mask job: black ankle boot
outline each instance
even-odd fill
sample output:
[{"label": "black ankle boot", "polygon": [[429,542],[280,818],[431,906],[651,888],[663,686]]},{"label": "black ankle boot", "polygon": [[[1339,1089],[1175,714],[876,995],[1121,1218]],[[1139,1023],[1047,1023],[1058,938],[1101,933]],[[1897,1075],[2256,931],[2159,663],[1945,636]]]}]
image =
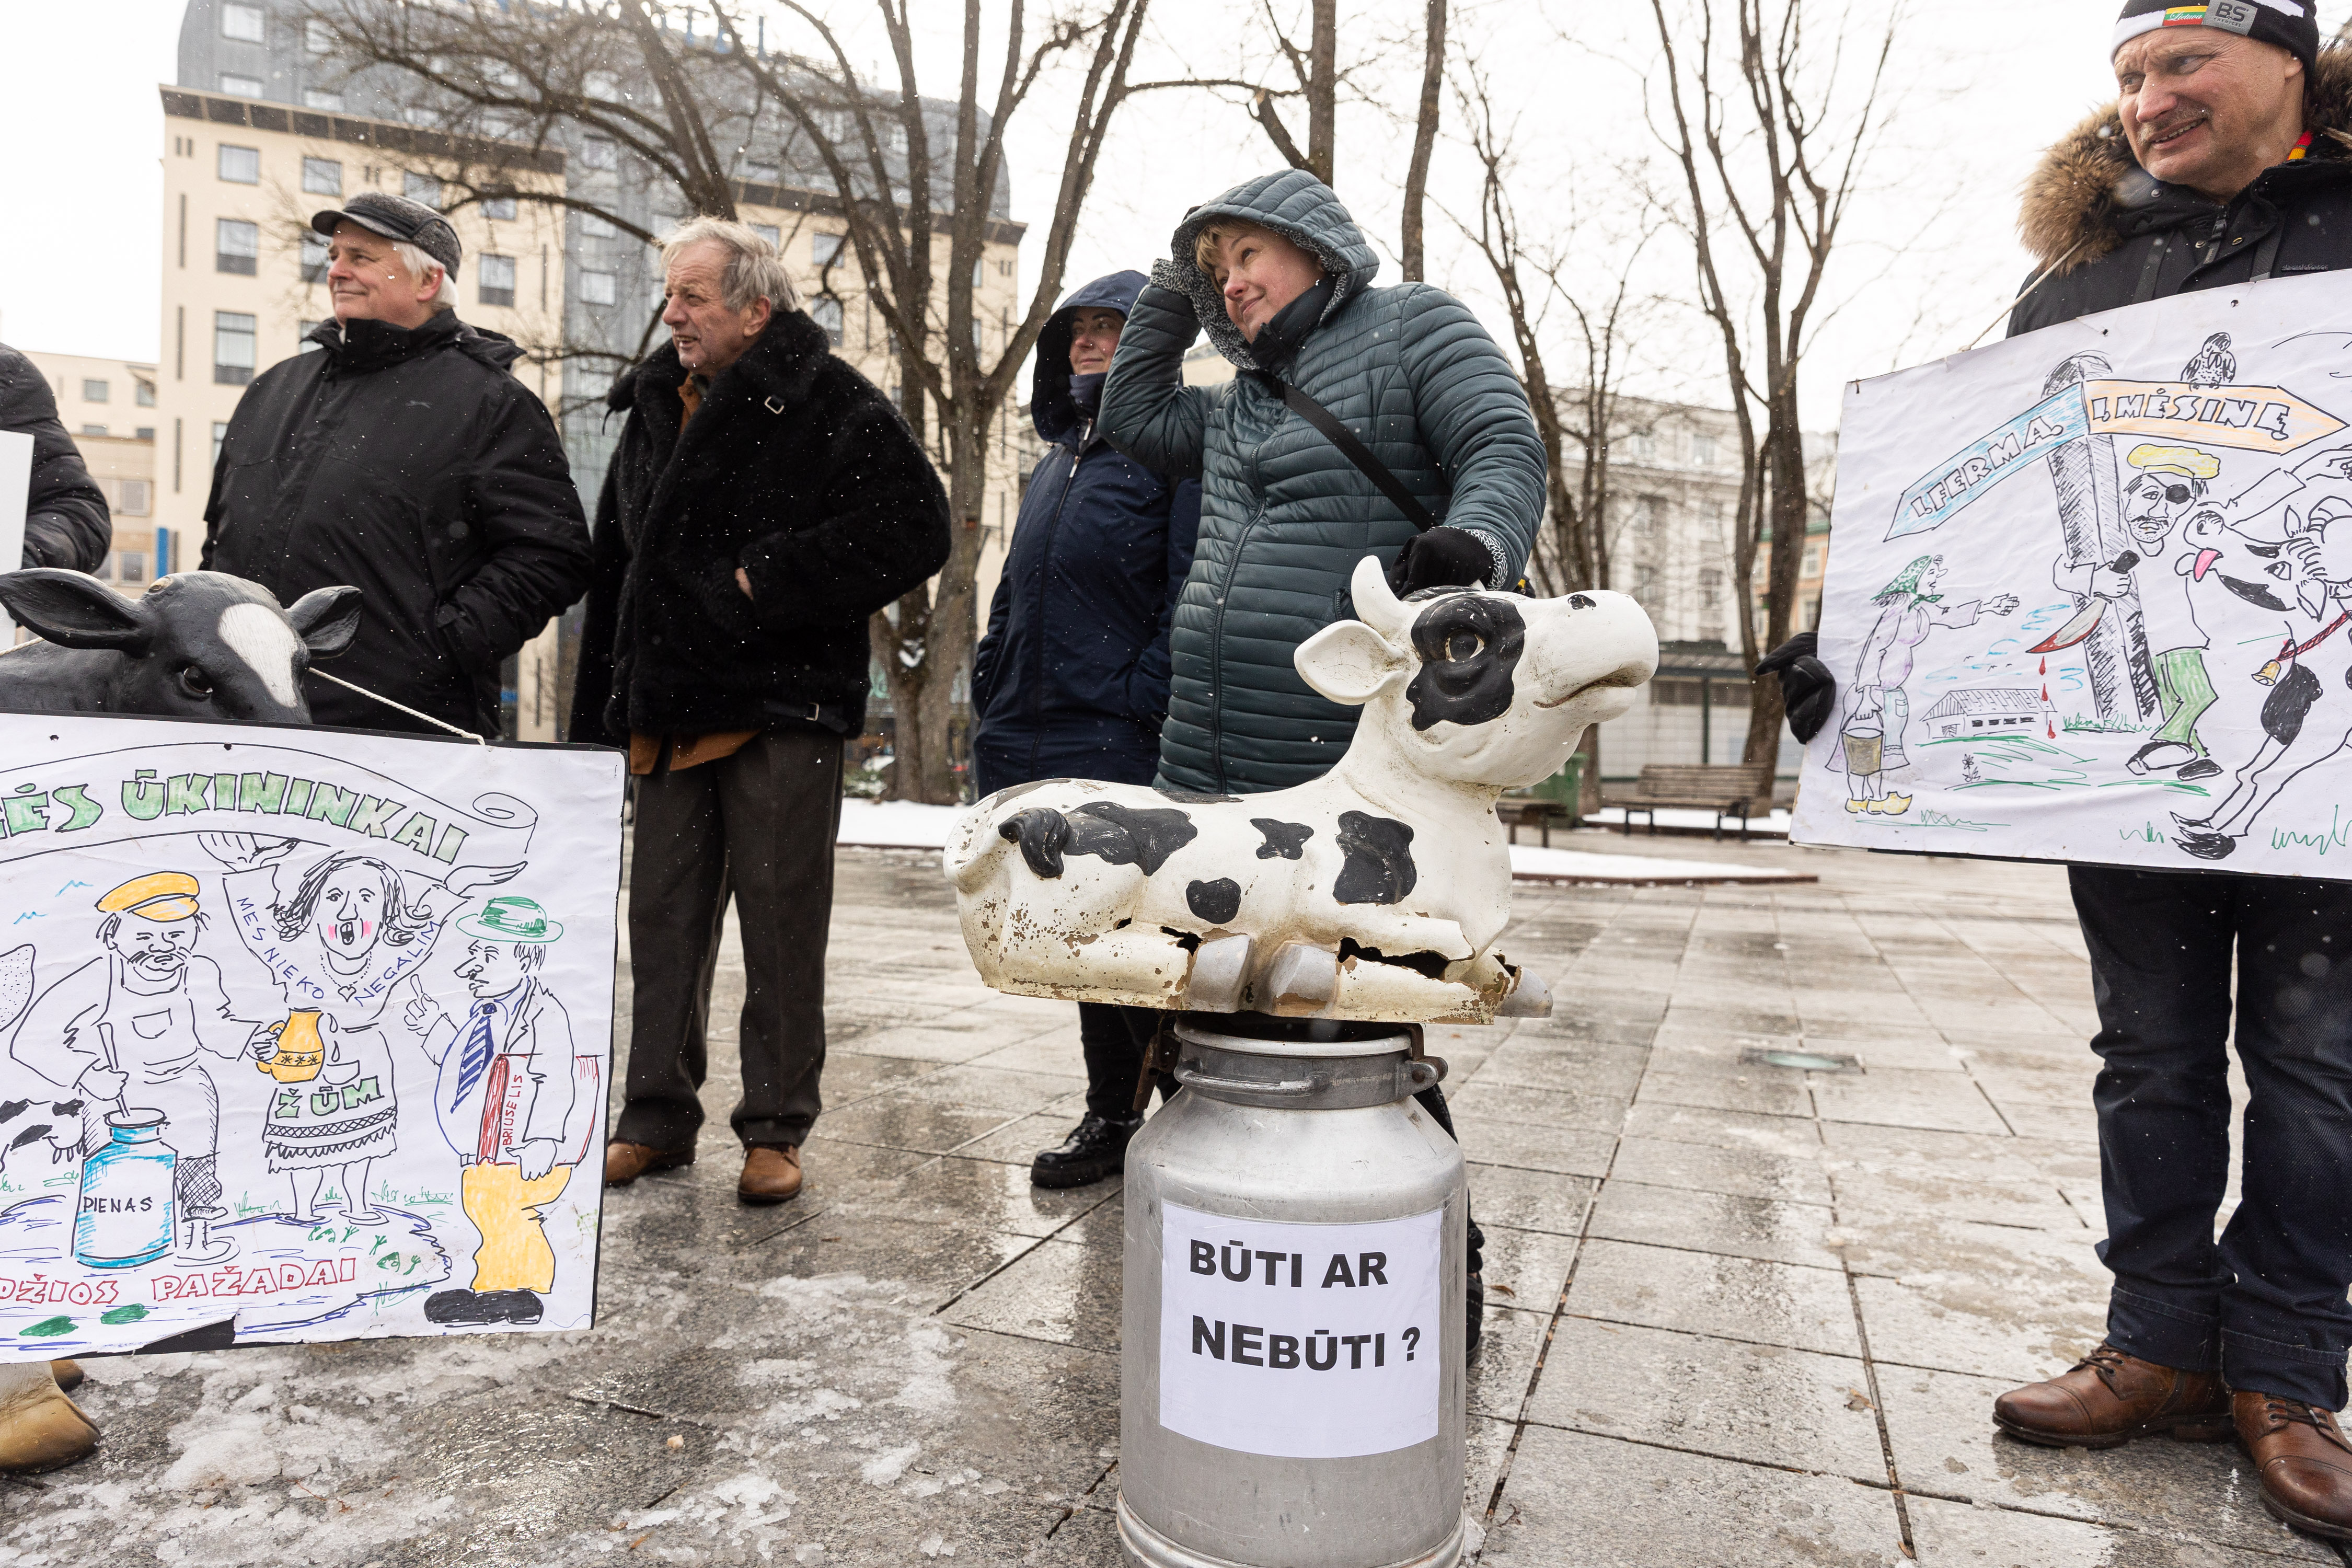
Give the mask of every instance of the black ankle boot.
[{"label": "black ankle boot", "polygon": [[1127,1144],[1142,1124],[1141,1117],[1115,1121],[1089,1111],[1059,1147],[1037,1153],[1032,1163],[1032,1183],[1041,1188],[1063,1188],[1085,1185],[1121,1171]]},{"label": "black ankle boot", "polygon": [[1485,1291],[1482,1273],[1472,1273],[1467,1276],[1465,1324],[1465,1361],[1475,1354],[1482,1339]]}]

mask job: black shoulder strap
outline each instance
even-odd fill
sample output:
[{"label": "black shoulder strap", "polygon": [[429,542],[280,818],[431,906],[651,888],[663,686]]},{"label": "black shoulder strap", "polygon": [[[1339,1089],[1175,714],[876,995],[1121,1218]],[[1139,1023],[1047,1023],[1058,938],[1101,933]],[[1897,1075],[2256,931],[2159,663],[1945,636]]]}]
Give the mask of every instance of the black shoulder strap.
[{"label": "black shoulder strap", "polygon": [[1293,384],[1275,381],[1284,403],[1332,442],[1422,532],[1439,526],[1439,521],[1362,442],[1327,409]]}]

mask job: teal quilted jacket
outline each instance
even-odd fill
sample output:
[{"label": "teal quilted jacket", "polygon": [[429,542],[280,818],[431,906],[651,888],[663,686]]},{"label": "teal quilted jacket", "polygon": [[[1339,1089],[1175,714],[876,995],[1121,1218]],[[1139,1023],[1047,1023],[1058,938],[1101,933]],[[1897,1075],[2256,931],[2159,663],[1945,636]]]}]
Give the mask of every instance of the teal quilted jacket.
[{"label": "teal quilted jacket", "polygon": [[[1379,261],[1333,191],[1301,170],[1254,179],[1189,214],[1129,317],[1103,393],[1099,429],[1116,447],[1151,469],[1203,482],[1198,549],[1174,613],[1171,642],[1172,681],[1157,782],[1172,789],[1245,793],[1286,787],[1320,776],[1346,751],[1358,714],[1312,693],[1292,666],[1294,649],[1323,626],[1351,615],[1347,584],[1356,563],[1369,552],[1389,563],[1415,531],[1412,523],[1321,434],[1288,409],[1264,380],[1211,280],[1191,264],[1194,235],[1212,221],[1239,217],[1281,234],[1318,255],[1336,285],[1325,314],[1283,374],[1349,426],[1442,522],[1476,533],[1495,558],[1494,585],[1515,582],[1532,545],[1545,500],[1545,458],[1521,383],[1494,341],[1463,303],[1426,284],[1370,289]],[[1181,385],[1181,359],[1202,328],[1240,373],[1231,384],[1205,389]]]}]

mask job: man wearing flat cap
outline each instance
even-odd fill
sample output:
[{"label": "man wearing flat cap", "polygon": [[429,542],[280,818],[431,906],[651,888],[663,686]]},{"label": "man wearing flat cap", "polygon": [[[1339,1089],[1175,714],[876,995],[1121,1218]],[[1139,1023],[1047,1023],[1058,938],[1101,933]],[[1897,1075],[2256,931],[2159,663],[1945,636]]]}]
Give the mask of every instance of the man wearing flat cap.
[{"label": "man wearing flat cap", "polygon": [[84,1153],[107,1142],[109,1111],[159,1110],[166,1120],[159,1140],[174,1152],[175,1250],[181,1261],[217,1261],[234,1252],[233,1243],[209,1237],[210,1225],[226,1215],[216,1169],[219,1094],[205,1057],[240,1061],[258,1032],[257,1024],[234,1016],[216,963],[194,952],[203,924],[196,878],[175,870],[135,877],[103,894],[94,907],[104,916],[97,933],[106,952],[50,984],[27,1011],[12,1044],[16,1060],[82,1101]]},{"label": "man wearing flat cap", "polygon": [[[2074,865],[2068,874],[2094,977],[2101,1066],[2095,1086],[2106,1237],[2097,1254],[2113,1278],[2104,1340],[2068,1372],[2000,1394],[1990,1412],[2001,1431],[2031,1444],[2104,1449],[2148,1436],[2241,1443],[2267,1510],[2299,1531],[2352,1542],[2352,1445],[2339,1426],[2352,1336],[2352,884],[2326,879]],[[2116,99],[2063,135],[2026,184],[2020,232],[2036,264],[2009,324],[2012,335],[2139,302],[2352,267],[2352,47],[2322,47],[2312,0],[2127,0],[2111,38]],[[2129,453],[2126,502],[2141,556],[2153,554],[2176,510],[2185,528],[2263,508],[2261,495],[2209,507],[2201,495],[2219,467],[2193,447]],[[2187,657],[2166,661],[2168,734],[2138,760],[2195,777],[2194,722],[2208,685]],[[1760,667],[1780,677],[1794,731],[1807,741],[1822,724],[1832,679],[1805,642],[1792,640]],[[2257,345],[2212,334],[2187,371],[2191,384],[2263,379]],[[2216,1236],[2232,1176],[2231,1049],[2249,1089],[2236,1153],[2242,1196]],[[2310,655],[2332,683],[2345,679],[2347,651],[2339,640]],[[2331,452],[2273,487],[2343,478]],[[2107,597],[2111,580],[2080,590]]]},{"label": "man wearing flat cap", "polygon": [[240,400],[220,447],[208,506],[202,566],[258,581],[288,603],[319,586],[355,584],[364,595],[362,626],[337,675],[400,707],[394,708],[309,673],[304,692],[319,722],[389,730],[497,731],[501,664],[584,591],[590,559],[584,518],[554,424],[542,404],[508,372],[521,352],[509,339],[461,323],[454,310],[461,247],[448,223],[430,206],[368,191],[310,222],[330,241],[326,278],[335,314],[309,335],[320,352],[293,355],[258,376]]}]

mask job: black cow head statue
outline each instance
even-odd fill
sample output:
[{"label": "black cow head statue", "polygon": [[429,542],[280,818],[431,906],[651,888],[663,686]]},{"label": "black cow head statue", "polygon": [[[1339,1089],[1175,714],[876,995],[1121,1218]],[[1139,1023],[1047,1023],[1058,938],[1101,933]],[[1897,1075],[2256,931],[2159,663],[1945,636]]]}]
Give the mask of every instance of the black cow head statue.
[{"label": "black cow head statue", "polygon": [[362,595],[353,586],[321,587],[285,608],[261,585],[233,575],[205,572],[180,573],[158,580],[139,599],[125,598],[87,574],[39,567],[0,574],[0,607],[55,648],[29,645],[0,658],[0,709],[100,711],[305,724],[311,722],[299,679],[313,659],[334,657],[349,647],[359,627]]}]

